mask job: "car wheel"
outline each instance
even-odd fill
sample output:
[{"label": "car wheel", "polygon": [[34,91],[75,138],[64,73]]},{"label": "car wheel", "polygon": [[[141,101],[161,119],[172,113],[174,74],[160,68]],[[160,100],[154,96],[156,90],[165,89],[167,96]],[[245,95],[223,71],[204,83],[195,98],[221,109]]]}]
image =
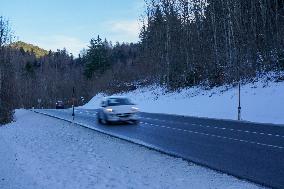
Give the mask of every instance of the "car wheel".
[{"label": "car wheel", "polygon": [[106,124],[107,124],[106,120],[105,119],[101,119],[101,123],[105,125]]},{"label": "car wheel", "polygon": [[100,116],[99,112],[97,117],[98,123],[102,123],[102,121],[100,117]]},{"label": "car wheel", "polygon": [[105,125],[109,123],[107,119],[105,114],[103,114],[103,116],[101,118],[101,123]]}]

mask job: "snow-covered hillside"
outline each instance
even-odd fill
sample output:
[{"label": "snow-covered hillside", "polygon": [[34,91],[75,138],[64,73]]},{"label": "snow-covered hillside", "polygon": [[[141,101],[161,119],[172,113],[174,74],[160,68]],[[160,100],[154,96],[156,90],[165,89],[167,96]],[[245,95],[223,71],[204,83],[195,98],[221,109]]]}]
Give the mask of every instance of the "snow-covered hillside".
[{"label": "snow-covered hillside", "polygon": [[227,188],[236,189],[241,188],[246,189],[261,188],[260,186],[223,174],[201,167],[178,158],[174,158],[125,141],[95,132],[95,131],[52,118],[25,110],[16,110],[16,122],[0,127],[0,189],[61,189],[66,188],[70,189],[113,188],[181,188],[196,188],[201,189],[214,188],[223,189]]},{"label": "snow-covered hillside", "polygon": [[[141,111],[156,113],[164,113],[213,118],[230,119],[237,119],[238,94],[238,90],[237,86],[235,87],[226,86],[218,87],[208,90],[197,87],[184,89],[180,91],[167,93],[165,89],[159,86],[152,86],[141,88],[127,93],[115,94],[118,95],[122,95],[130,97],[140,107]],[[243,120],[267,123],[284,124],[284,82],[267,81],[266,79],[257,82],[246,84],[241,86],[241,96],[242,118]],[[99,107],[99,103],[104,94],[98,94],[88,103],[82,108],[90,109]]]}]

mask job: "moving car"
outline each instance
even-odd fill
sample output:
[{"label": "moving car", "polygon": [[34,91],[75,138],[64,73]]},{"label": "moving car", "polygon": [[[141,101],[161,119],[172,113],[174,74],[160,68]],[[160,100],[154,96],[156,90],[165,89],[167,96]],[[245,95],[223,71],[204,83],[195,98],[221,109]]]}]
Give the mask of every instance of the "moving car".
[{"label": "moving car", "polygon": [[63,101],[59,100],[56,102],[56,109],[64,109],[64,105]]},{"label": "moving car", "polygon": [[139,118],[137,114],[139,110],[138,109],[128,98],[121,96],[111,96],[103,99],[101,103],[101,108],[100,106],[97,116],[99,124],[100,123],[106,124],[116,122],[130,122],[134,124],[138,124],[139,122]]}]

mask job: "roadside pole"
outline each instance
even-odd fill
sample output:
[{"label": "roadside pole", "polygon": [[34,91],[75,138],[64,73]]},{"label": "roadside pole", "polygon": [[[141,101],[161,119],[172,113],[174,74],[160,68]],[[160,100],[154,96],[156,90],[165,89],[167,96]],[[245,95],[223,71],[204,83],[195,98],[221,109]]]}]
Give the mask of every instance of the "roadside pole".
[{"label": "roadside pole", "polygon": [[238,119],[240,122],[241,118],[241,86],[240,71],[240,61],[238,64]]},{"label": "roadside pole", "polygon": [[238,98],[238,119],[240,122],[241,118],[241,93],[240,95],[241,91],[241,85],[239,80],[238,89],[239,87],[238,92],[239,90],[238,95],[239,93]]},{"label": "roadside pole", "polygon": [[74,122],[75,116],[74,106],[75,100],[75,87],[73,87],[72,100],[72,119]]}]

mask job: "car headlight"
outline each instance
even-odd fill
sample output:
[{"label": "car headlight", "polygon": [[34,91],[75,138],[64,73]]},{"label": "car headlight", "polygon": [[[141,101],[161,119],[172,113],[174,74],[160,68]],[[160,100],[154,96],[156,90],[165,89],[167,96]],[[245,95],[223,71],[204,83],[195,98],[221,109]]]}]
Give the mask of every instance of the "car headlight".
[{"label": "car headlight", "polygon": [[106,111],[111,113],[112,111],[113,113],[113,109],[109,108],[107,108]]}]

